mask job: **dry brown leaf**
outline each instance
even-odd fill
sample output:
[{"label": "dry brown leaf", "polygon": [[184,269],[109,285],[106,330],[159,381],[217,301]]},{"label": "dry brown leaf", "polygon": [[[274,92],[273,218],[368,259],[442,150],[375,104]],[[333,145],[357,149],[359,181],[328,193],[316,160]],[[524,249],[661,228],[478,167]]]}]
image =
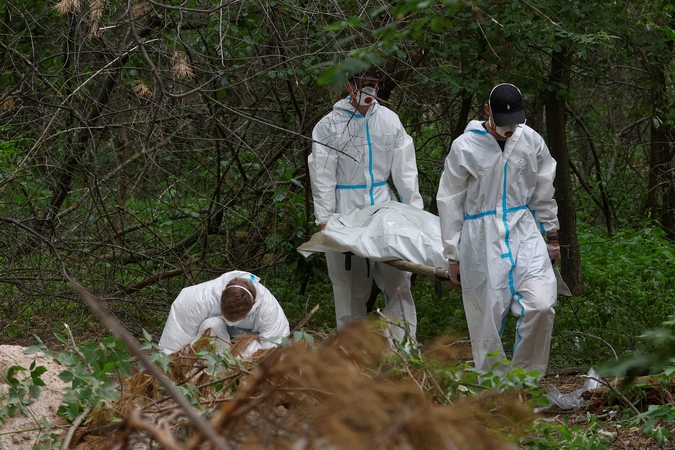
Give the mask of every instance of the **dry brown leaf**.
[{"label": "dry brown leaf", "polygon": [[178,51],[174,53],[173,60],[173,74],[176,79],[181,80],[190,80],[195,79],[196,75],[190,66],[188,62],[184,53]]},{"label": "dry brown leaf", "polygon": [[62,0],[55,4],[52,9],[57,10],[58,14],[62,16],[71,13],[78,12],[80,9],[80,0]]}]

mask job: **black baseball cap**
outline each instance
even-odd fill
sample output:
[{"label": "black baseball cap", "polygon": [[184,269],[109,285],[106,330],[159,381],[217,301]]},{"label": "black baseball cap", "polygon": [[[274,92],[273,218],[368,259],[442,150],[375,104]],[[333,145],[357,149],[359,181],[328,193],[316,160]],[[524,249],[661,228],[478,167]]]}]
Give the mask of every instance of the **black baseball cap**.
[{"label": "black baseball cap", "polygon": [[493,122],[497,126],[504,126],[514,124],[522,124],[526,122],[522,93],[515,85],[508,83],[503,83],[495,86],[492,90],[489,97],[488,104],[492,113]]},{"label": "black baseball cap", "polygon": [[349,75],[348,81],[357,85],[357,86],[364,82],[369,81],[379,82],[381,77],[381,72],[376,66],[372,66],[368,69],[357,72],[350,76]]}]

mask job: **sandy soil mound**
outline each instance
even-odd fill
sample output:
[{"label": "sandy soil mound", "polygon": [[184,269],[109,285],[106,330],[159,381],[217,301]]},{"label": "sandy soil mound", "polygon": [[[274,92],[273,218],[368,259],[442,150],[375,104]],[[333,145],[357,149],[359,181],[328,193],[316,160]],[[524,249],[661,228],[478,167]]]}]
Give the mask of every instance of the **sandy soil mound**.
[{"label": "sandy soil mound", "polygon": [[64,368],[51,359],[40,353],[29,355],[24,354],[25,347],[10,345],[0,345],[0,373],[2,377],[0,381],[0,409],[7,404],[7,394],[10,387],[6,379],[8,369],[13,366],[21,366],[27,370],[15,372],[14,378],[23,381],[30,378],[30,367],[33,362],[48,369],[39,377],[45,382],[46,386],[41,387],[39,399],[26,407],[31,415],[27,416],[20,412],[0,425],[0,441],[2,448],[16,450],[31,450],[38,442],[40,436],[46,433],[43,427],[44,420],[53,425],[63,422],[56,414],[63,397],[63,390],[67,385],[57,377]]}]

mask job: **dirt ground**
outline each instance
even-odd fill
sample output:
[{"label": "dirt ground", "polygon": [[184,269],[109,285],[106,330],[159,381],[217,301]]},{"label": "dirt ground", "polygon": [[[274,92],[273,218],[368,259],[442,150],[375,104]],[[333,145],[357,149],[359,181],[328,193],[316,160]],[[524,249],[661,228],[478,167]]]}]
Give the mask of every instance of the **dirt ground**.
[{"label": "dirt ground", "polygon": [[[4,376],[10,367],[19,366],[25,369],[16,372],[15,376],[17,380],[23,381],[30,378],[29,370],[34,362],[36,367],[42,366],[48,369],[39,377],[45,382],[45,386],[41,387],[39,399],[28,406],[29,416],[20,413],[6,421],[0,427],[0,443],[4,449],[21,450],[32,450],[38,442],[39,436],[45,432],[41,430],[43,423],[43,419],[53,424],[58,424],[63,422],[56,414],[63,397],[63,390],[67,385],[57,377],[63,368],[42,353],[30,355],[24,354],[25,347],[16,345],[0,345],[0,372]],[[8,393],[9,387],[4,378],[0,384],[0,392],[3,396]],[[7,403],[2,401],[0,405]]]},{"label": "dirt ground", "polygon": [[[0,425],[0,441],[2,448],[16,450],[30,450],[34,448],[40,435],[46,433],[42,429],[43,419],[62,429],[56,429],[65,435],[67,427],[56,414],[58,408],[61,403],[63,389],[67,386],[57,377],[63,367],[41,354],[29,355],[24,354],[25,347],[21,345],[0,345],[0,369],[4,375],[10,366],[19,366],[29,369],[33,362],[40,366],[44,366],[47,370],[41,377],[46,384],[41,390],[40,399],[29,406],[30,416],[19,414]],[[606,388],[584,393],[585,405],[575,410],[563,410],[553,407],[548,410],[537,413],[537,417],[556,423],[561,423],[566,420],[571,428],[576,426],[586,429],[589,423],[588,413],[594,414],[598,419],[600,429],[606,432],[605,438],[611,442],[608,449],[655,449],[660,448],[653,439],[645,436],[641,428],[637,426],[629,426],[619,420],[621,412],[626,407],[620,404],[612,405],[608,404],[603,393]],[[552,384],[562,394],[571,393],[582,387],[586,379],[587,368],[555,370],[541,380],[542,388]],[[59,341],[48,343],[49,348],[56,350],[63,347]],[[2,379],[0,392],[6,395],[8,388],[7,383]],[[22,379],[28,375],[28,371],[19,371],[17,378]],[[35,343],[34,339],[23,343],[27,345]],[[670,424],[671,432],[675,433],[675,425]],[[1,401],[0,408],[7,402]]]},{"label": "dirt ground", "polygon": [[[671,444],[660,448],[654,439],[645,435],[641,427],[636,425],[630,426],[620,420],[621,412],[627,408],[624,403],[607,401],[607,388],[602,388],[584,393],[582,397],[585,401],[584,405],[577,409],[564,411],[554,407],[536,416],[559,423],[567,420],[570,428],[577,427],[586,428],[589,424],[588,414],[594,414],[598,419],[599,425],[598,429],[606,432],[604,438],[611,442],[608,449],[635,449],[648,450],[664,448],[673,448]],[[545,377],[541,380],[541,385],[545,388],[548,384],[555,386],[562,394],[571,393],[581,388],[586,380],[587,370],[572,371],[568,370],[562,370],[562,374],[552,374]],[[675,435],[675,424],[670,423],[668,427],[671,433]],[[639,405],[641,412],[646,409],[647,403]],[[616,380],[609,380],[611,384]],[[647,397],[651,397],[648,392]]]}]

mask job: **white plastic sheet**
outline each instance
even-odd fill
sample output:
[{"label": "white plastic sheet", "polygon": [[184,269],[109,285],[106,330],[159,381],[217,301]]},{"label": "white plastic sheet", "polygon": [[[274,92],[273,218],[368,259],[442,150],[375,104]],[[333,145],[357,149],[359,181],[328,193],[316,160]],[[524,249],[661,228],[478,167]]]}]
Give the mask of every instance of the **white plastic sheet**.
[{"label": "white plastic sheet", "polygon": [[[323,231],[314,234],[309,241],[301,245],[297,250],[306,257],[315,252],[351,252],[357,256],[377,261],[401,260],[432,267],[447,269],[447,263],[444,257],[440,231],[440,224],[438,216],[412,206],[392,201],[357,210],[348,215],[332,215]],[[554,271],[558,282],[558,291],[559,295],[572,296],[556,267]]]},{"label": "white plastic sheet", "polygon": [[332,215],[323,231],[313,235],[309,241],[299,247],[298,251],[306,257],[313,252],[351,252],[358,256],[376,261],[402,260],[434,267],[443,267],[447,265],[443,257],[438,216],[417,208],[398,202],[387,202],[365,208],[344,216]]}]

